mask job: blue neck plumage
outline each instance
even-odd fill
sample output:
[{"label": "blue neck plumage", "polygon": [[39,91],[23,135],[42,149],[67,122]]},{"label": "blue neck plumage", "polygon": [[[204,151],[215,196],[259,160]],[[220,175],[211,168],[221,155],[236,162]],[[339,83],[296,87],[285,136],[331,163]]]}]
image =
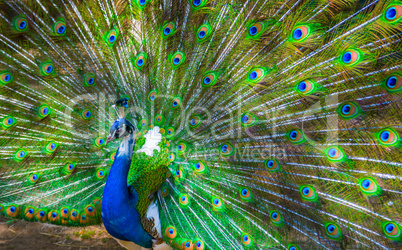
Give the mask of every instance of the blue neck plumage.
[{"label": "blue neck plumage", "polygon": [[117,153],[107,180],[104,193],[108,194],[113,193],[118,193],[120,194],[118,198],[124,199],[128,198],[129,195],[127,187],[127,178],[131,163],[134,148],[135,144],[135,137],[134,132],[125,137],[119,147]]},{"label": "blue neck plumage", "polygon": [[129,193],[129,189],[127,185],[127,178],[131,163],[135,141],[135,134],[133,133],[124,138],[117,151],[116,156],[109,174],[107,180],[104,191],[102,203],[102,217],[105,228],[112,236],[121,240],[131,241],[143,247],[148,248],[152,247],[152,243],[151,236],[144,230],[140,221],[140,215],[136,207],[138,196],[137,192],[133,188]]}]

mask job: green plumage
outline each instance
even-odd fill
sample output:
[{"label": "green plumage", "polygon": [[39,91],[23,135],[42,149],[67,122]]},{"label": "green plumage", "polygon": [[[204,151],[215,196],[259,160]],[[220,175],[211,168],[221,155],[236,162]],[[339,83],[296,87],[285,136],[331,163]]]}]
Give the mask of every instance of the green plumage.
[{"label": "green plumage", "polygon": [[[157,192],[161,185],[165,181],[168,169],[169,162],[167,156],[168,155],[167,150],[162,141],[159,145],[161,147],[160,152],[155,151],[152,157],[148,156],[144,153],[134,154],[131,165],[128,177],[128,184],[134,187],[139,195],[139,200],[137,204],[137,208],[139,212],[141,217],[144,215],[153,198],[152,196]],[[136,141],[135,151],[141,148],[145,142],[145,138],[142,137]]]}]

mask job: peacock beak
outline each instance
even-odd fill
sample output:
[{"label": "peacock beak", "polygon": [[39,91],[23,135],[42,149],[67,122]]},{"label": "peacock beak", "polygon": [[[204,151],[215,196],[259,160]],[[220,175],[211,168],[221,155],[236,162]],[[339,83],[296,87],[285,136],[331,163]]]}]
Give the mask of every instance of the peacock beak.
[{"label": "peacock beak", "polygon": [[116,135],[116,130],[114,130],[114,131],[110,133],[107,137],[105,144],[106,147],[107,143],[109,143],[109,142],[114,140],[115,139],[116,139],[115,133]]}]

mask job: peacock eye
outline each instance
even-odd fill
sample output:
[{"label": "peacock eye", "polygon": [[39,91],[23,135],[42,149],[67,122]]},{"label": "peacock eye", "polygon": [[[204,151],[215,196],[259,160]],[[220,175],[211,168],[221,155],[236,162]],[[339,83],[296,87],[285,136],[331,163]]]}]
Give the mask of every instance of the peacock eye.
[{"label": "peacock eye", "polygon": [[170,239],[174,239],[176,236],[177,235],[176,230],[173,226],[170,226],[166,228],[165,231],[165,236],[166,236]]},{"label": "peacock eye", "polygon": [[105,35],[104,39],[107,45],[111,47],[113,46],[118,36],[118,32],[119,33],[117,29],[113,28]]},{"label": "peacock eye", "polygon": [[242,241],[243,244],[247,247],[251,247],[253,243],[251,238],[248,234],[244,233],[243,233],[241,237]]},{"label": "peacock eye", "polygon": [[402,6],[397,4],[390,4],[386,9],[384,13],[385,20],[391,23],[395,23],[399,21],[401,21],[400,20],[402,16]]},{"label": "peacock eye", "polygon": [[340,58],[343,65],[348,66],[353,66],[360,62],[362,58],[362,54],[360,51],[352,49],[350,49],[345,51],[344,52]]},{"label": "peacock eye", "polygon": [[14,17],[13,23],[13,27],[16,31],[21,32],[26,31],[28,28],[28,22],[26,18],[22,16],[20,16],[15,18]]},{"label": "peacock eye", "polygon": [[64,35],[65,35],[66,31],[66,25],[64,21],[60,20],[61,21],[56,22],[53,27],[53,30],[55,34],[59,36]]},{"label": "peacock eye", "polygon": [[171,36],[175,33],[176,27],[175,23],[171,22],[166,24],[165,24],[162,29],[162,31],[163,39],[167,38]]},{"label": "peacock eye", "polygon": [[164,34],[167,35],[168,35],[172,32],[171,31],[170,27],[166,27],[164,30]]},{"label": "peacock eye", "polygon": [[13,81],[13,77],[11,73],[8,71],[2,71],[4,72],[0,72],[0,84],[5,85],[12,82]]},{"label": "peacock eye", "polygon": [[292,33],[291,38],[292,41],[299,42],[303,41],[308,38],[311,32],[310,29],[310,27],[306,25],[300,25],[295,27]]},{"label": "peacock eye", "polygon": [[256,38],[260,37],[266,28],[266,24],[265,26],[264,22],[257,22],[248,27],[248,37],[251,38]]},{"label": "peacock eye", "polygon": [[182,64],[184,63],[186,57],[184,53],[179,51],[177,52],[176,52],[172,55],[170,57],[170,61],[173,67],[174,68],[176,69],[178,67]]}]

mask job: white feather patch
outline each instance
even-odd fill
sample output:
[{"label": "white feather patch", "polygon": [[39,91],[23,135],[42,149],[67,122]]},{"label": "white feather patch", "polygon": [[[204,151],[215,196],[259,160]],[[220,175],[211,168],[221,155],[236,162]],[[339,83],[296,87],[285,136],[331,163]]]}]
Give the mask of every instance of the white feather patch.
[{"label": "white feather patch", "polygon": [[152,202],[149,206],[146,213],[147,218],[149,219],[153,218],[155,224],[153,228],[152,227],[153,231],[155,228],[158,232],[159,237],[162,238],[161,225],[160,219],[159,216],[159,211],[158,207],[156,203]]},{"label": "white feather patch", "polygon": [[146,142],[145,143],[141,149],[136,152],[138,153],[143,152],[147,155],[149,156],[153,156],[153,150],[155,150],[155,148],[158,152],[160,151],[160,147],[158,145],[160,141],[161,143],[162,137],[162,136],[159,131],[161,129],[157,126],[155,127],[147,132],[148,133],[143,136],[146,138]]}]

